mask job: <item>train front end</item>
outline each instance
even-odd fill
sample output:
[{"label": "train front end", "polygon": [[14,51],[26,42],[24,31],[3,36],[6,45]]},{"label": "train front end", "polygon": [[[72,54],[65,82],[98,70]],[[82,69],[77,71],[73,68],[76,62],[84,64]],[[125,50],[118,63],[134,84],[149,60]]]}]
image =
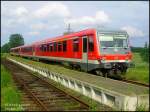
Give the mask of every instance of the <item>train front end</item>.
[{"label": "train front end", "polygon": [[129,67],[132,67],[132,54],[130,48],[129,41],[129,37],[127,33],[128,32],[122,31],[99,31],[97,34],[98,41],[99,45],[100,56],[99,61],[100,64],[102,69],[100,70],[104,73],[105,72],[107,72],[107,76],[108,75],[111,77],[117,76],[115,77],[123,76],[126,72]]}]

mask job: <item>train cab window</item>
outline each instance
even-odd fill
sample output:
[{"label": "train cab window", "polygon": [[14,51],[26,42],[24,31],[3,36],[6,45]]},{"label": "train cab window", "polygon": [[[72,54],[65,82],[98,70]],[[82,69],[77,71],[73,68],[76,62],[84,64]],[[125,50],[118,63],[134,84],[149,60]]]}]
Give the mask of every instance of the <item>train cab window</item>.
[{"label": "train cab window", "polygon": [[90,52],[94,51],[94,41],[92,36],[90,36],[88,42],[89,50]]},{"label": "train cab window", "polygon": [[79,50],[79,39],[74,39],[73,42],[73,50],[74,52],[78,52]]},{"label": "train cab window", "polygon": [[60,41],[58,44],[58,52],[62,51],[62,43]]},{"label": "train cab window", "polygon": [[49,46],[49,51],[52,52],[53,52],[53,43],[50,43]]},{"label": "train cab window", "polygon": [[58,43],[54,42],[54,52],[58,51],[57,50],[57,44]]},{"label": "train cab window", "polygon": [[65,41],[63,41],[63,52],[67,51],[67,42]]}]

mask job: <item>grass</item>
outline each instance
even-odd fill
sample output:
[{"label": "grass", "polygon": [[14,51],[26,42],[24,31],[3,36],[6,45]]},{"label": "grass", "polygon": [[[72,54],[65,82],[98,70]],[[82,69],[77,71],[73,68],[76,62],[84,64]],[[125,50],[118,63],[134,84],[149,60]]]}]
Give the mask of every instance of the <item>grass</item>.
[{"label": "grass", "polygon": [[135,64],[135,68],[129,68],[127,73],[126,76],[127,79],[135,80],[141,82],[145,83],[149,83],[149,63],[147,62],[143,62],[141,57],[139,53],[134,53],[133,56],[133,61]]},{"label": "grass", "polygon": [[136,107],[136,111],[149,111],[147,107],[145,106],[147,105],[142,104]]},{"label": "grass", "polygon": [[1,59],[3,59],[7,57],[8,56],[10,55],[7,53],[1,53]]},{"label": "grass", "polygon": [[10,73],[1,63],[1,111],[10,111],[14,110],[15,111],[19,111],[23,110],[21,106],[21,96],[19,90],[17,90],[17,88],[15,86]]}]

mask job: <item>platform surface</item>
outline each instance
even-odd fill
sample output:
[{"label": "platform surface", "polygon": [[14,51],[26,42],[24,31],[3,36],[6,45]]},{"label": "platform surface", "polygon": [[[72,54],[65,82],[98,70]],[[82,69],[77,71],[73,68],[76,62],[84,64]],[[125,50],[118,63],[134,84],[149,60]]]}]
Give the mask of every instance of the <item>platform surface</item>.
[{"label": "platform surface", "polygon": [[31,64],[36,66],[44,68],[48,68],[49,70],[53,72],[60,73],[68,77],[76,79],[93,85],[97,87],[106,89],[112,91],[122,94],[130,96],[139,95],[149,94],[149,88],[147,87],[140,86],[128,83],[115,80],[109,78],[105,78],[100,76],[98,76],[84,72],[80,72],[75,70],[68,69],[64,67],[57,65],[53,65],[40,62],[33,61],[31,60],[18,57],[13,57],[11,56],[10,58],[14,59],[27,64]]}]

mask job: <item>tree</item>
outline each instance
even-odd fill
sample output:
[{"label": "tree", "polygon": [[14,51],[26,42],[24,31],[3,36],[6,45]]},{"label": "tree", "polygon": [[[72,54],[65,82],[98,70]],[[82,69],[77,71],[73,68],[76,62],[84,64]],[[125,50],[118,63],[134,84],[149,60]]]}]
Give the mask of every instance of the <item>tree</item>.
[{"label": "tree", "polygon": [[12,34],[11,36],[10,34],[9,42],[10,48],[16,47],[19,46],[24,45],[24,39],[21,34]]},{"label": "tree", "polygon": [[1,49],[1,52],[4,53],[8,53],[10,49],[9,43],[7,43],[3,45]]},{"label": "tree", "polygon": [[4,53],[8,53],[9,52],[11,48],[19,46],[24,45],[24,39],[21,34],[12,34],[11,36],[10,34],[9,42],[5,44],[1,47],[1,52]]},{"label": "tree", "polygon": [[148,45],[146,41],[144,47],[144,48],[148,48]]}]

